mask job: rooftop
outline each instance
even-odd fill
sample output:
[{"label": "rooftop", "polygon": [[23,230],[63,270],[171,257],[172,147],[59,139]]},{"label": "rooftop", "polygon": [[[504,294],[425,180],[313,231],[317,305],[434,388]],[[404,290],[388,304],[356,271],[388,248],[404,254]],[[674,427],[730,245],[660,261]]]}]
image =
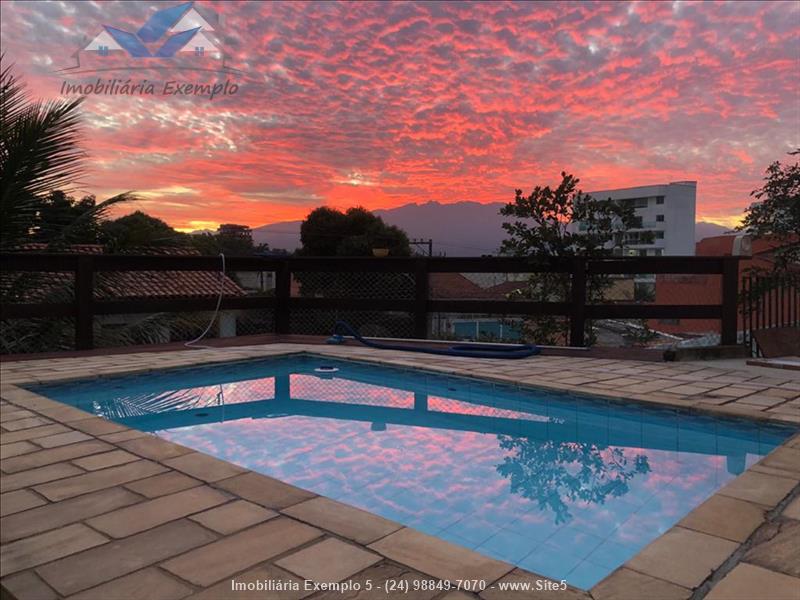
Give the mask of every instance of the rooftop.
[{"label": "rooftop", "polygon": [[[95,298],[102,300],[123,300],[174,298],[204,298],[217,296],[220,291],[220,273],[211,271],[114,271],[98,273],[95,284]],[[18,299],[27,301],[40,300],[63,291],[70,291],[73,285],[73,274],[66,272],[49,272],[24,288],[25,297]],[[201,256],[194,248],[159,246],[133,248],[131,254],[149,256]],[[104,246],[96,244],[70,245],[61,251],[71,254],[85,254],[96,255],[103,254]],[[225,275],[222,285],[225,296],[243,296],[246,292],[231,278]],[[47,245],[31,243],[21,247],[17,251],[36,253],[44,250]],[[10,286],[13,274],[3,273],[0,277],[0,288]],[[18,276],[30,278],[32,274],[26,273]]]}]

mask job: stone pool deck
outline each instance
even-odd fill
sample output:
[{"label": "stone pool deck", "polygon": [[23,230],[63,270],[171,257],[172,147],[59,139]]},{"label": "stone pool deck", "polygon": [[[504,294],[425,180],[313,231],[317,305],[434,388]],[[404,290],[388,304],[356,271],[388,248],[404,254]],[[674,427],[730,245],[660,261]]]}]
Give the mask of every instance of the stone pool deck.
[{"label": "stone pool deck", "polygon": [[[0,363],[0,581],[4,598],[43,600],[57,598],[110,600],[358,598],[458,599],[627,599],[800,600],[800,435],[796,435],[723,488],[589,592],[572,589],[514,592],[500,589],[509,582],[536,582],[545,578],[193,450],[105,420],[22,389],[22,384],[86,378],[303,352],[385,363],[545,388],[576,391],[625,400],[791,424],[800,424],[800,380],[796,373],[713,368],[701,363],[660,363],[549,356],[513,361],[454,358],[357,348],[276,344],[261,346],[9,362]],[[485,579],[490,586],[478,595],[437,589],[405,593],[363,590],[347,594],[304,590],[303,581],[395,582],[400,588],[414,581],[451,581]],[[233,577],[239,582],[271,580],[299,584],[300,591],[230,592]]]}]

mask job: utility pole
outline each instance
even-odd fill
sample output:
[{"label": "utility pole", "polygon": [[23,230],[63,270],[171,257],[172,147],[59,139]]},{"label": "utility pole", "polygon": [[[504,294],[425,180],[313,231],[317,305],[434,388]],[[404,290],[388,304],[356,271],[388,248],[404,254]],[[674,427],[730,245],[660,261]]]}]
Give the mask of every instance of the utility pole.
[{"label": "utility pole", "polygon": [[427,256],[430,257],[432,256],[433,243],[432,239],[412,239],[409,243],[414,246],[427,246]]}]

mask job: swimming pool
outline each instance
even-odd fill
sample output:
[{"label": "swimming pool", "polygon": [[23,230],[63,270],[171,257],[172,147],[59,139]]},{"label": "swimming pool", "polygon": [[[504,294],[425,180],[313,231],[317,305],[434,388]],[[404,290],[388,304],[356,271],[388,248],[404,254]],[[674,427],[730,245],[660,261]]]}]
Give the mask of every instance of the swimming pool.
[{"label": "swimming pool", "polygon": [[539,574],[588,589],[642,549],[709,496],[795,432],[792,428],[746,421],[721,419],[674,409],[660,409],[371,364],[297,355],[289,357],[31,387],[38,393],[361,508]]}]

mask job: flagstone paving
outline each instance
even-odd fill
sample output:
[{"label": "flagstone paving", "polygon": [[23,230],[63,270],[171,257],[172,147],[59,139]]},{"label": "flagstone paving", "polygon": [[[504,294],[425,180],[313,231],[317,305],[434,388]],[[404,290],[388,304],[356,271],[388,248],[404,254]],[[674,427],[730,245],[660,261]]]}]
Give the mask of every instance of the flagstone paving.
[{"label": "flagstone paving", "polygon": [[[800,379],[796,374],[767,376],[759,372],[714,368],[702,363],[661,363],[549,356],[522,361],[496,361],[373,351],[361,348],[275,344],[263,346],[0,363],[0,568],[3,591],[18,600],[237,599],[362,599],[394,597],[409,600],[544,600],[737,599],[798,600],[800,591],[800,434],[792,438],[690,513],[681,522],[588,592],[562,587],[539,576],[393,522],[206,455],[52,401],[24,389],[16,384],[92,377],[301,352],[311,352],[561,390],[572,390],[613,398],[788,423],[800,423]],[[231,591],[231,579],[242,582],[279,581],[298,589]],[[346,596],[337,591],[305,590],[305,582],[354,582],[362,587]],[[464,578],[486,580],[485,590],[446,590],[446,582]],[[407,593],[366,590],[367,582],[407,589]],[[508,584],[531,584],[532,591],[515,592],[500,588]]]}]

